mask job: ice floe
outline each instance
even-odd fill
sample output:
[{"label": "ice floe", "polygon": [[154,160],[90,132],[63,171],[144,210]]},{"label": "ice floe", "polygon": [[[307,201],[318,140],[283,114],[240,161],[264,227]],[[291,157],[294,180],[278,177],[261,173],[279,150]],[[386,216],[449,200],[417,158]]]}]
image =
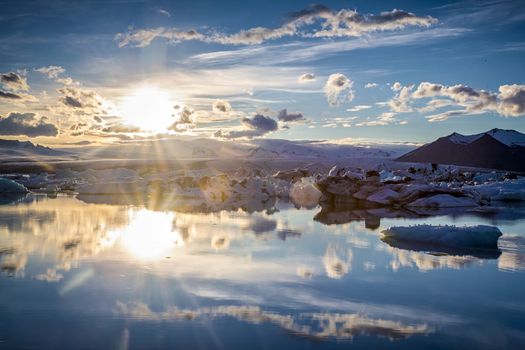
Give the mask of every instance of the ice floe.
[{"label": "ice floe", "polygon": [[393,239],[407,241],[423,242],[431,244],[459,247],[468,247],[497,248],[498,238],[503,234],[497,227],[485,225],[467,226],[460,227],[449,225],[440,226],[424,225],[416,225],[414,226],[394,226],[382,231],[383,237],[389,239]]}]

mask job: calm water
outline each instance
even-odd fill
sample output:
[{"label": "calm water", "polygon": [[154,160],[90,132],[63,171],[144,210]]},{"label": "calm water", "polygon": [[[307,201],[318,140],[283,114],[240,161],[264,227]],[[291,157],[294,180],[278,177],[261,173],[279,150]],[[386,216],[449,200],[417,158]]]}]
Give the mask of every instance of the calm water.
[{"label": "calm water", "polygon": [[[395,218],[401,214],[382,211],[334,211],[315,209],[297,209],[289,203],[270,204],[256,212],[228,211],[217,213],[199,213],[179,212],[156,206],[109,204],[130,202],[127,198],[95,199],[88,203],[72,197],[49,198],[36,196],[0,205],[0,348],[127,349],[234,349],[321,349],[328,348],[471,349],[522,348],[525,340],[525,208],[507,208],[498,213],[445,215],[428,218]],[[380,231],[389,226],[417,223],[446,224],[496,224],[504,234],[500,241],[500,251],[480,252],[429,252],[430,247],[392,246],[380,240]]]}]

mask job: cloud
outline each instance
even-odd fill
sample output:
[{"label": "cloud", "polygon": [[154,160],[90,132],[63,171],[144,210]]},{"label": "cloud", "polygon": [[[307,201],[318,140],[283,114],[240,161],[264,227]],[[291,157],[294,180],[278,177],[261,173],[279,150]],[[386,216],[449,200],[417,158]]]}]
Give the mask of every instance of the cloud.
[{"label": "cloud", "polygon": [[183,132],[195,128],[195,124],[196,116],[195,111],[191,108],[187,106],[179,105],[174,106],[175,111],[176,111],[174,115],[177,119],[172,125],[168,127],[168,130],[171,130],[179,132]]},{"label": "cloud", "polygon": [[366,85],[365,83],[365,88],[374,88],[378,86],[378,84],[376,83],[367,83]]},{"label": "cloud", "polygon": [[63,95],[59,100],[66,109],[68,111],[78,114],[87,114],[91,115],[100,114],[104,115],[108,113],[110,108],[109,104],[104,98],[94,91],[69,86],[56,90],[59,94]]},{"label": "cloud", "polygon": [[266,132],[274,131],[278,129],[278,126],[276,121],[270,117],[264,116],[260,114],[256,114],[253,118],[246,117],[242,119],[242,122],[249,127],[253,129],[260,130]]},{"label": "cloud", "polygon": [[293,122],[305,120],[305,119],[302,113],[298,112],[294,112],[290,113],[287,112],[287,109],[283,109],[278,112],[277,118],[279,121],[286,122]]},{"label": "cloud", "polygon": [[175,28],[168,28],[161,27],[153,29],[147,29],[131,30],[126,33],[119,33],[114,37],[118,42],[119,47],[131,46],[134,47],[146,47],[156,38],[164,38],[173,43],[177,43],[183,41],[196,40],[203,41],[207,41],[206,36],[194,30],[179,30]]},{"label": "cloud", "polygon": [[[397,113],[391,112],[385,112],[380,115],[374,120],[362,122],[355,124],[357,126],[384,126],[392,124],[397,122],[399,121],[395,118],[396,114]],[[405,122],[399,122],[399,124],[405,124]]]},{"label": "cloud", "polygon": [[74,84],[79,85],[79,83],[74,81],[72,78],[68,77],[61,78],[60,75],[65,72],[64,68],[60,66],[56,66],[50,65],[51,66],[43,67],[34,70],[40,73],[44,74],[48,76],[48,78],[52,79],[56,82],[67,86],[69,85],[73,85]]},{"label": "cloud", "polygon": [[397,113],[414,111],[410,103],[415,100],[430,99],[423,106],[416,109],[420,112],[428,112],[447,107],[456,108],[432,115],[426,116],[429,122],[433,122],[444,121],[452,117],[464,115],[472,115],[491,112],[507,117],[517,117],[525,115],[525,85],[501,85],[497,93],[484,90],[478,90],[463,84],[459,84],[448,86],[442,84],[427,82],[421,82],[413,92],[414,86],[403,86],[394,84],[392,89],[398,92],[394,98],[387,103],[392,111]]},{"label": "cloud", "polygon": [[298,79],[298,82],[301,83],[306,83],[315,81],[316,77],[315,78],[315,74],[311,73],[304,73],[306,74],[302,74]]},{"label": "cloud", "polygon": [[241,121],[245,129],[237,130],[232,130],[228,132],[217,131],[214,135],[215,137],[230,138],[251,138],[263,136],[271,132],[278,130],[278,123],[272,118],[261,114],[257,114],[251,118],[247,117],[242,118]]},{"label": "cloud", "polygon": [[[257,27],[241,30],[237,33],[227,34],[211,30],[205,33],[201,33],[194,30],[182,30],[174,27],[170,28],[161,27],[149,29],[131,29],[125,33],[118,33],[115,37],[119,47],[131,46],[136,47],[147,47],[155,38],[163,38],[173,43],[190,40],[196,40],[209,43],[217,43],[227,45],[255,45],[285,37],[292,37],[296,36],[316,38],[339,37],[361,37],[367,33],[399,30],[408,27],[428,27],[438,21],[430,16],[422,17],[406,11],[395,9],[389,12],[382,12],[378,14],[360,14],[356,10],[346,9],[335,11],[321,5],[315,5],[307,9],[290,14],[288,20],[282,26],[275,28]],[[305,26],[311,30],[303,33],[299,30]]]},{"label": "cloud", "polygon": [[58,78],[59,75],[65,72],[64,68],[60,66],[56,66],[50,65],[50,66],[38,68],[39,69],[33,69],[37,72],[47,75],[50,79],[54,79]]},{"label": "cloud", "polygon": [[400,82],[394,82],[396,83],[392,84],[391,89],[393,91],[397,91],[401,90],[402,86]]},{"label": "cloud", "polygon": [[355,112],[363,110],[372,108],[372,106],[368,105],[357,105],[351,108],[347,109],[347,111],[351,112]]},{"label": "cloud", "polygon": [[16,94],[14,93],[2,91],[0,89],[0,98],[11,99],[22,99],[21,95]]},{"label": "cloud", "polygon": [[[422,82],[412,94],[410,98],[415,99],[419,99],[441,97],[447,98],[450,105],[456,107],[460,107],[463,109],[448,111],[426,117],[430,122],[443,121],[453,116],[478,114],[491,111],[502,114],[498,107],[498,100],[500,97],[495,93],[483,90],[476,90],[468,86],[461,84],[450,86],[427,82]],[[446,102],[433,103],[425,105],[426,110],[431,110],[432,107],[441,108]]]},{"label": "cloud", "polygon": [[337,106],[346,101],[352,101],[354,97],[354,91],[352,90],[353,82],[348,78],[344,75],[340,73],[334,73],[329,76],[327,81],[324,87],[325,94],[327,98],[328,102],[331,106]]},{"label": "cloud", "polygon": [[0,81],[4,88],[13,91],[21,91],[19,90],[25,91],[29,90],[29,86],[25,77],[15,72],[4,73],[0,74]]},{"label": "cloud", "polygon": [[18,93],[20,92],[15,93],[7,91],[4,91],[0,90],[0,99],[6,99],[10,102],[16,103],[21,102],[34,102],[38,101],[38,98],[30,94],[24,93]]},{"label": "cloud", "polygon": [[423,31],[413,31],[406,33],[379,33],[367,35],[367,41],[360,38],[342,40],[300,41],[270,45],[250,47],[210,52],[194,55],[189,58],[189,62],[210,63],[224,63],[244,65],[249,64],[280,64],[294,62],[302,62],[313,61],[326,58],[341,52],[347,52],[366,48],[387,47],[421,43],[426,44],[430,42],[445,38],[457,37],[469,31],[463,28],[452,28],[436,27]]},{"label": "cloud", "polygon": [[216,99],[218,100],[215,100],[212,106],[212,109],[214,113],[222,114],[227,113],[231,111],[231,106],[229,102],[224,100]]},{"label": "cloud", "polygon": [[171,13],[168,11],[164,9],[159,8],[158,10],[157,8],[157,13],[158,13],[165,16],[169,18],[170,16],[171,18]]},{"label": "cloud", "polygon": [[4,118],[0,118],[0,135],[23,135],[31,137],[44,136],[58,136],[58,130],[55,125],[47,122],[47,118],[43,116],[39,117],[34,113],[23,113],[11,112]]},{"label": "cloud", "polygon": [[499,87],[499,95],[498,95],[500,103],[499,104],[498,109],[501,114],[505,116],[520,116],[525,114],[525,85],[518,85],[515,84],[511,85],[503,85]]},{"label": "cloud", "polygon": [[389,107],[393,112],[400,113],[404,113],[413,111],[412,107],[410,107],[409,102],[412,96],[411,95],[413,88],[414,90],[414,85],[402,86],[398,81],[392,85],[391,89],[397,92],[396,96],[388,102]]},{"label": "cloud", "polygon": [[101,131],[105,133],[137,133],[141,131],[140,127],[118,123],[102,128],[102,130]]}]

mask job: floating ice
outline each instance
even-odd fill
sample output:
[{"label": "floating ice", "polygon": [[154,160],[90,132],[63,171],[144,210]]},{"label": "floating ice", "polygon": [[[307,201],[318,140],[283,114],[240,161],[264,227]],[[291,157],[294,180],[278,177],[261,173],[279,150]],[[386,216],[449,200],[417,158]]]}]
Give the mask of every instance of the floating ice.
[{"label": "floating ice", "polygon": [[0,178],[0,194],[20,194],[27,193],[28,191],[26,187],[12,180],[4,178]]},{"label": "floating ice", "polygon": [[381,232],[384,238],[421,242],[439,245],[462,247],[477,247],[496,248],[498,239],[502,234],[500,230],[496,227],[484,225],[468,226],[463,227],[453,226],[447,226],[417,225],[415,226],[403,226],[391,227]]}]

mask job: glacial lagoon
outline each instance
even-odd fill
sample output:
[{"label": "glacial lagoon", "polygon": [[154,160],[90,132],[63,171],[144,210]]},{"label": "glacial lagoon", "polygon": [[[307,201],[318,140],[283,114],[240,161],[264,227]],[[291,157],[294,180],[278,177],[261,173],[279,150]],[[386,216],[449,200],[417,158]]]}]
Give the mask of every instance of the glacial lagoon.
[{"label": "glacial lagoon", "polygon": [[[3,201],[0,205],[0,348],[151,349],[195,348],[295,349],[378,348],[403,349],[477,349],[520,348],[525,340],[525,207],[511,206],[484,212],[468,210],[422,216],[383,209],[362,210],[323,208],[298,208],[289,202],[279,201],[252,208],[240,208],[236,211],[196,212],[179,203],[144,203],[120,196],[90,197],[30,195]],[[381,231],[391,226],[422,224],[493,225],[503,231],[496,250],[452,250],[381,241]]]}]

